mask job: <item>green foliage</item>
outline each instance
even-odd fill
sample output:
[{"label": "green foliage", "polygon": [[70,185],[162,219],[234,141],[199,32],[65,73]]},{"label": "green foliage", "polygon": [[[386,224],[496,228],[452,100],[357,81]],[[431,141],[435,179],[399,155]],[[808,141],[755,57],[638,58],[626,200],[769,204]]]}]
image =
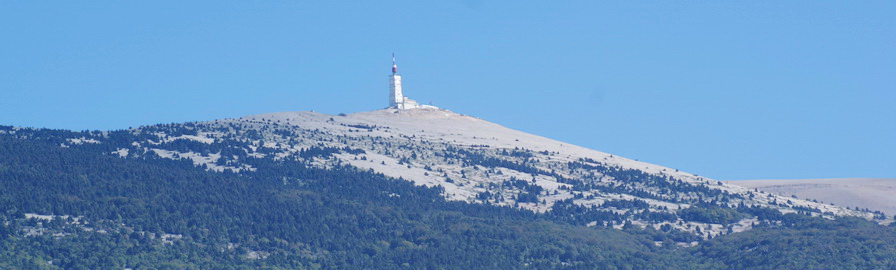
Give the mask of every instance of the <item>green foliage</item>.
[{"label": "green foliage", "polygon": [[728,224],[736,222],[747,217],[745,214],[740,213],[736,210],[731,208],[726,208],[711,206],[707,207],[695,206],[678,210],[678,214],[683,220],[690,221],[694,221],[706,223],[721,224]]},{"label": "green foliage", "polygon": [[800,221],[785,227],[760,228],[715,239],[705,242],[693,249],[682,250],[678,253],[681,258],[691,258],[711,266],[706,269],[896,269],[896,230],[884,228],[874,223],[853,218],[844,218],[833,221],[828,221],[796,215],[792,215]]}]

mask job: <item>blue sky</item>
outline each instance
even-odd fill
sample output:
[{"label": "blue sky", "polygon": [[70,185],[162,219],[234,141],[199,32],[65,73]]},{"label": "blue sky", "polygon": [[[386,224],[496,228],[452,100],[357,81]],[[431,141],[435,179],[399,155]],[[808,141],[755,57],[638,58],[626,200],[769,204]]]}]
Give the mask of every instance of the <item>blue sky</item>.
[{"label": "blue sky", "polygon": [[896,1],[656,1],[622,1],[602,4],[595,1],[443,1],[427,4],[416,1],[217,2],[72,2],[7,1],[0,5],[0,125],[76,129],[119,129],[148,124],[207,120],[268,112],[313,110],[332,114],[372,110],[386,106],[391,52],[396,52],[406,94],[414,99],[538,135],[719,179],[870,177],[896,177],[896,19]]}]

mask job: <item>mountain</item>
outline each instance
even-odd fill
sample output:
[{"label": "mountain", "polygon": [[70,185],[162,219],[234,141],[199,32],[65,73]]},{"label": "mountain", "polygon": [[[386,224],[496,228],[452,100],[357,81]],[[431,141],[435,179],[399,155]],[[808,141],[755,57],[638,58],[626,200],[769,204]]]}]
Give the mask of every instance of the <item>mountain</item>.
[{"label": "mountain", "polygon": [[403,110],[388,109],[344,115],[329,115],[311,112],[285,112],[199,122],[152,125],[118,131],[77,131],[0,127],[0,264],[0,268],[61,269],[132,268],[206,269],[210,268],[337,269],[491,269],[556,268],[579,269],[723,269],[890,268],[896,266],[896,230],[878,224],[888,218],[877,213],[776,195],[519,132],[477,118],[434,108]]},{"label": "mountain", "polygon": [[891,216],[896,214],[896,197],[892,196],[896,193],[896,179],[872,178],[833,178],[831,179],[799,179],[777,180],[749,180],[725,181],[729,184],[758,189],[767,192],[787,196],[794,196],[805,199],[833,204],[851,208],[871,209],[869,211],[879,211]]},{"label": "mountain", "polygon": [[[388,109],[337,116],[311,112],[291,112],[255,115],[240,118],[193,123],[187,134],[157,126],[144,127],[133,132],[155,136],[116,151],[138,154],[152,152],[164,158],[186,159],[215,171],[255,170],[251,164],[243,161],[248,157],[305,162],[321,168],[346,165],[410,181],[419,185],[443,188],[445,197],[450,200],[518,207],[539,212],[582,207],[604,214],[620,214],[639,225],[663,226],[693,232],[699,224],[710,230],[703,230],[703,236],[723,234],[727,225],[735,231],[747,230],[757,219],[736,219],[736,215],[711,222],[699,212],[689,219],[667,216],[692,206],[729,208],[746,207],[767,207],[788,212],[806,211],[829,217],[846,215],[873,218],[870,213],[756,191],[669,168],[628,159],[517,131],[473,117],[433,108],[404,110]],[[218,142],[227,145],[245,144],[224,154],[213,149]],[[591,225],[610,220],[582,220]]]}]

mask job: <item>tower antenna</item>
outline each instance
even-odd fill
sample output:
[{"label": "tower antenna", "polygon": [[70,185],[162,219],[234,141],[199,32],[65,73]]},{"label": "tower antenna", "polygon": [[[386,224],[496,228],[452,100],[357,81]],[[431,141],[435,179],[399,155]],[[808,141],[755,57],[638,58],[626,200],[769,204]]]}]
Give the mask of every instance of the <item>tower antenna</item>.
[{"label": "tower antenna", "polygon": [[397,67],[395,59],[395,55],[393,51],[392,56],[392,72],[393,74],[397,73]]}]

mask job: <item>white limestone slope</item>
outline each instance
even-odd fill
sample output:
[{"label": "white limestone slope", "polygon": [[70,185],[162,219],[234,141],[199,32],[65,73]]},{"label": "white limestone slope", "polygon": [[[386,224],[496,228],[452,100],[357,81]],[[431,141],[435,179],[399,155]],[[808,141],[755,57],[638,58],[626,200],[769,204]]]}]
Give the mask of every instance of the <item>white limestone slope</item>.
[{"label": "white limestone slope", "polygon": [[[599,160],[626,168],[636,169],[656,174],[665,173],[687,181],[702,183],[713,183],[714,181],[672,169],[619,157],[511,129],[473,117],[435,108],[419,108],[406,110],[388,109],[356,113],[343,116],[335,116],[311,112],[287,112],[253,115],[240,118],[240,120],[270,120],[297,126],[303,129],[314,129],[325,130],[337,136],[360,137],[369,136],[386,138],[395,137],[409,137],[413,140],[443,143],[458,146],[512,149],[518,148],[541,152],[560,153],[552,156],[538,156],[548,161],[563,163],[584,158]],[[354,166],[366,169],[373,169],[388,176],[399,177],[425,185],[442,185],[446,187],[450,199],[471,201],[476,192],[471,188],[461,188],[443,181],[443,177],[433,174],[426,177],[418,167],[394,166],[397,162],[395,158],[375,153],[367,154],[374,162],[364,162],[351,159],[346,155],[339,155],[340,159]],[[560,184],[547,180],[537,182],[549,190],[555,190]],[[382,129],[370,131],[348,127],[353,125],[376,126]],[[527,174],[516,173],[516,176],[527,177]],[[338,143],[331,146],[344,146]],[[386,165],[379,162],[388,161]]]},{"label": "white limestone slope", "polygon": [[[311,112],[287,112],[262,114],[243,117],[232,121],[255,121],[259,123],[276,123],[299,127],[304,130],[321,130],[332,135],[353,138],[370,137],[399,139],[394,143],[405,143],[419,149],[421,144],[430,145],[441,144],[474,148],[503,149],[528,149],[534,152],[539,165],[546,170],[556,169],[563,175],[574,173],[560,170],[567,162],[588,159],[609,165],[638,170],[655,175],[666,175],[693,184],[699,184],[733,193],[744,194],[752,190],[741,186],[724,184],[718,181],[654,164],[637,161],[510,129],[481,119],[436,108],[420,108],[407,110],[388,109],[337,116]],[[496,183],[507,179],[511,175],[526,179],[533,176],[506,169],[502,171],[504,177],[478,174],[467,168],[442,164],[411,163],[399,165],[395,155],[386,155],[380,151],[386,150],[352,143],[351,138],[343,143],[327,142],[331,146],[353,146],[368,150],[369,160],[356,160],[355,156],[343,154],[337,156],[341,161],[363,169],[371,169],[389,176],[406,179],[426,186],[441,185],[446,188],[446,195],[450,199],[474,202],[475,195],[485,190],[475,184],[480,183]],[[790,206],[797,206],[815,208],[838,215],[850,215],[867,216],[867,214],[825,204],[767,194],[754,198],[757,203],[781,202],[790,201]],[[535,182],[550,194],[565,185],[550,177],[537,174]],[[570,194],[545,195],[546,204],[522,204],[520,206],[538,211],[547,211],[553,201],[569,198]],[[620,197],[608,194],[586,193],[586,195],[596,195],[596,200],[577,200],[577,203],[596,205],[605,200]],[[440,166],[455,183],[446,183],[444,175],[429,173],[423,169],[424,165]],[[307,147],[321,141],[313,140],[305,142]],[[459,181],[462,170],[467,179]],[[651,201],[657,205],[669,206],[657,201]],[[676,204],[673,209],[689,206]],[[351,127],[377,127],[372,129]],[[298,149],[305,146],[297,146],[292,149]]]},{"label": "white limestone slope", "polygon": [[[573,161],[579,158],[588,158],[600,160],[626,168],[636,169],[655,174],[664,173],[687,180],[703,183],[716,183],[708,179],[684,172],[677,172],[673,169],[620,157],[609,154],[514,130],[473,117],[454,113],[443,109],[422,108],[406,110],[390,109],[356,113],[343,116],[335,116],[311,112],[289,112],[253,115],[240,118],[244,120],[255,119],[277,120],[306,129],[318,129],[334,131],[336,135],[353,136],[374,136],[381,137],[408,136],[427,141],[443,142],[455,145],[470,146],[487,146],[493,148],[524,148],[539,152],[544,151],[561,153],[550,159],[561,161]],[[366,132],[357,129],[347,128],[343,125],[360,125],[387,127],[382,131]]]},{"label": "white limestone slope", "polygon": [[896,178],[835,178],[833,179],[801,179],[779,180],[747,180],[725,181],[730,184],[751,188],[756,188],[760,190],[785,196],[795,196],[799,198],[815,200],[826,203],[832,203],[840,206],[866,208],[872,210],[881,211],[891,216],[896,214]]}]

